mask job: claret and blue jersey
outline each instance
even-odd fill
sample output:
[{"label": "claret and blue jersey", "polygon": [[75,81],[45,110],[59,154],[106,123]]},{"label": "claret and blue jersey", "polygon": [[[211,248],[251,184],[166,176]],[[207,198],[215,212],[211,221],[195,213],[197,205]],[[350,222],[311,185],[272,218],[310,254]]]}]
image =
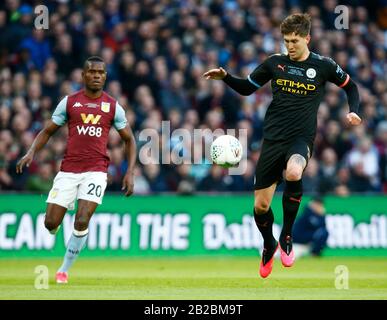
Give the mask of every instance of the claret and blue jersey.
[{"label": "claret and blue jersey", "polygon": [[107,93],[103,92],[99,98],[93,99],[86,96],[82,90],[62,99],[58,105],[52,116],[52,121],[59,126],[63,126],[67,122],[69,129],[69,134],[66,151],[64,157],[61,167],[61,171],[78,173],[92,171],[97,171],[106,172],[108,167],[109,159],[107,155],[107,146],[110,129],[112,125],[118,130],[124,129],[127,124],[124,110],[114,98],[110,97]]}]

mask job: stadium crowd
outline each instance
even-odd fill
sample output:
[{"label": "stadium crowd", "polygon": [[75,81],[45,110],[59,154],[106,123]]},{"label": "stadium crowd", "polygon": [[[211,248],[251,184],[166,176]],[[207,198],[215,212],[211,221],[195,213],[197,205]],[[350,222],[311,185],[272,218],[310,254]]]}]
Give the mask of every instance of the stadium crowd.
[{"label": "stadium crowd", "polygon": [[[341,1],[349,10],[349,29],[339,30],[334,27],[338,14],[333,11],[339,3],[335,0],[323,0],[319,6],[300,0],[275,0],[271,1],[249,0],[203,0],[152,0],[132,1],[120,0],[70,1],[62,0],[47,2],[49,17],[49,29],[40,31],[34,27],[35,14],[33,1],[6,0],[0,4],[0,190],[18,190],[40,192],[48,192],[65,150],[67,130],[63,127],[36,157],[31,166],[20,175],[15,174],[15,162],[23,155],[62,97],[82,88],[82,63],[88,56],[99,55],[106,61],[108,75],[105,90],[125,107],[127,118],[136,136],[139,152],[146,142],[139,140],[141,130],[152,128],[161,136],[162,119],[170,121],[171,131],[177,128],[194,129],[246,129],[248,138],[245,174],[230,177],[225,170],[211,164],[207,158],[195,159],[198,164],[143,164],[139,160],[135,175],[135,193],[170,192],[188,193],[197,192],[252,191],[256,160],[259,156],[264,115],[271,98],[270,83],[249,97],[240,96],[231,90],[221,81],[207,81],[201,75],[210,68],[222,66],[231,73],[244,78],[269,55],[285,51],[278,25],[290,13],[307,11],[312,17],[311,51],[333,58],[356,82],[360,90],[362,125],[350,129],[345,122],[345,115],[348,111],[345,92],[331,83],[327,85],[325,99],[320,106],[318,116],[318,129],[313,156],[306,170],[303,181],[305,193],[332,193],[343,196],[359,192],[387,192],[387,20],[381,7],[371,1]],[[118,133],[112,129],[109,140],[109,154],[110,158],[108,192],[121,190],[121,178],[126,169],[126,162]],[[191,154],[182,148],[181,154]],[[178,142],[171,140],[171,148]]]}]

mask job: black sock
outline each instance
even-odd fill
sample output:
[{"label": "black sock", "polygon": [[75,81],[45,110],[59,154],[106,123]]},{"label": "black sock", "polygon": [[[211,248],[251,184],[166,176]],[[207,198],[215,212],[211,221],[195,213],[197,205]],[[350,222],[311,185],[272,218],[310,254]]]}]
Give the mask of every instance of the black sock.
[{"label": "black sock", "polygon": [[272,231],[272,227],[274,220],[274,216],[271,207],[270,207],[268,211],[266,213],[262,214],[256,214],[254,209],[254,216],[255,222],[258,228],[261,233],[264,240],[264,248],[269,249],[274,249],[276,245],[276,241],[273,235]]},{"label": "black sock", "polygon": [[297,181],[286,181],[285,189],[283,195],[282,201],[283,207],[283,228],[281,232],[280,239],[280,243],[282,248],[286,248],[285,247],[286,236],[292,236],[292,228],[301,202],[302,192],[302,179]]}]

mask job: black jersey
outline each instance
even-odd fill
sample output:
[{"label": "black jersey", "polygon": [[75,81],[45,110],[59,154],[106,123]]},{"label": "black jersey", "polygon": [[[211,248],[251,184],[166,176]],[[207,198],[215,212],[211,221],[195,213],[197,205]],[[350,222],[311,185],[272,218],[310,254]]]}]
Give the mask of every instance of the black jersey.
[{"label": "black jersey", "polygon": [[267,81],[271,80],[273,99],[266,112],[264,126],[264,138],[269,140],[278,141],[286,141],[300,137],[305,138],[308,143],[313,143],[316,131],[317,123],[317,111],[325,91],[325,84],[328,80],[343,88],[349,81],[350,77],[330,58],[324,57],[311,52],[307,59],[300,62],[291,60],[288,55],[282,54],[276,54],[271,56],[260,65],[248,76],[248,80],[258,88],[265,84]]}]

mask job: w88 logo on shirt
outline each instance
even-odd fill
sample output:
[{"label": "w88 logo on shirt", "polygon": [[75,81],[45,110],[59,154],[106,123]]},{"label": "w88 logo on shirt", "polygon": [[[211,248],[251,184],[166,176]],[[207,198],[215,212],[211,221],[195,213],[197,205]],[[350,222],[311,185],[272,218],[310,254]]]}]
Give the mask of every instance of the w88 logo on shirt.
[{"label": "w88 logo on shirt", "polygon": [[[102,136],[102,127],[88,126],[83,126],[77,125],[77,130],[79,135],[86,135],[100,137]],[[84,124],[88,124],[90,123],[93,125],[99,124],[99,121],[101,117],[101,115],[88,114],[86,115],[85,113],[81,113],[81,117]]]}]

